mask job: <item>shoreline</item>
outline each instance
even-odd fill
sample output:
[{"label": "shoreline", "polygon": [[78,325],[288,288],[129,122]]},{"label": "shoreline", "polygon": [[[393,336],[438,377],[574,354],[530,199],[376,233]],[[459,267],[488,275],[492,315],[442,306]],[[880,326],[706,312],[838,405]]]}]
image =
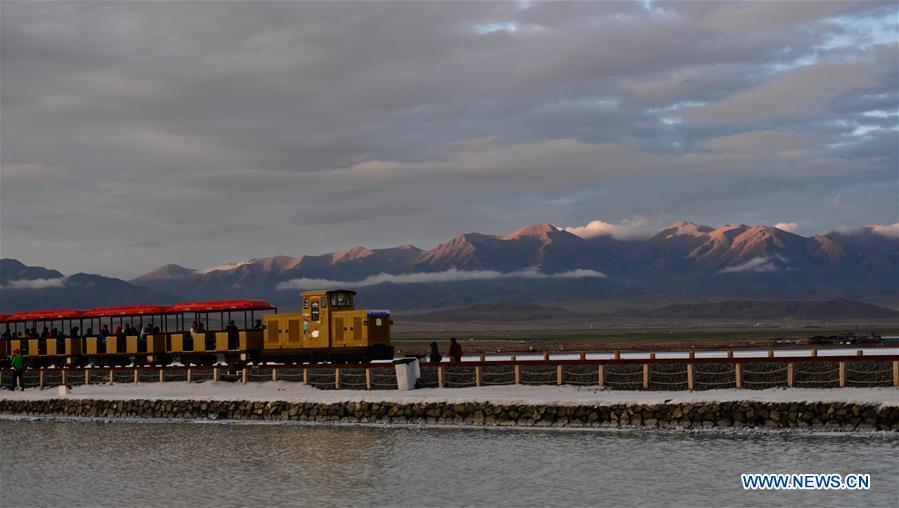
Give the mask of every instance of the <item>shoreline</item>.
[{"label": "shoreline", "polygon": [[377,429],[434,430],[490,431],[581,432],[609,434],[622,433],[673,434],[750,437],[755,436],[800,436],[868,439],[869,438],[899,439],[899,433],[887,430],[844,431],[840,430],[760,427],[698,428],[669,428],[665,427],[623,426],[616,427],[606,426],[593,427],[551,426],[522,426],[460,425],[450,424],[358,422],[290,420],[223,420],[207,418],[174,418],[102,417],[47,415],[33,416],[0,413],[0,422],[62,422],[104,424],[164,425],[171,424],[208,425],[312,427],[365,428]]},{"label": "shoreline", "polygon": [[717,390],[694,392],[663,392],[619,391],[567,386],[499,386],[478,388],[366,391],[321,390],[283,381],[238,385],[223,382],[102,385],[76,387],[61,397],[56,389],[0,392],[0,413],[10,417],[33,418],[55,417],[104,419],[251,422],[285,422],[466,427],[608,429],[666,429],[675,431],[764,429],[777,430],[899,433],[899,390],[888,388]]}]

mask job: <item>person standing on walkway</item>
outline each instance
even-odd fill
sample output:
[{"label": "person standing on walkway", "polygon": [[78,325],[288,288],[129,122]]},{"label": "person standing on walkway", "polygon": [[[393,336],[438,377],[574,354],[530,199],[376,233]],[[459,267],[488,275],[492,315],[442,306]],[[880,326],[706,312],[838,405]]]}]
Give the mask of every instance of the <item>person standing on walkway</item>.
[{"label": "person standing on walkway", "polygon": [[450,338],[450,345],[448,353],[449,358],[453,362],[461,362],[463,353],[461,346],[457,341],[455,337]]},{"label": "person standing on walkway", "polygon": [[439,352],[437,342],[430,342],[430,350],[428,360],[431,363],[439,363],[442,361],[442,357]]},{"label": "person standing on walkway", "polygon": [[19,349],[14,349],[13,356],[11,359],[10,364],[14,372],[13,383],[10,389],[15,390],[18,382],[18,384],[23,392],[25,388],[24,371],[25,368],[24,363],[24,359]]}]

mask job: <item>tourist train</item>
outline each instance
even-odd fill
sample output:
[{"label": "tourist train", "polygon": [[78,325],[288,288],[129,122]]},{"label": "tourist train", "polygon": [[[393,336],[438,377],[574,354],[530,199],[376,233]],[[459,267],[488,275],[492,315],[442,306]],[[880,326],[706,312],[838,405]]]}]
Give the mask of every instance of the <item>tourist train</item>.
[{"label": "tourist train", "polygon": [[18,349],[30,367],[95,365],[102,366],[190,364],[204,365],[217,364],[240,365],[270,361],[286,363],[333,361],[338,362],[364,362],[393,358],[393,348],[390,342],[390,312],[385,310],[356,310],[355,305],[356,292],[347,289],[301,292],[301,309],[298,313],[279,314],[274,306],[264,300],[237,300],[183,303],[169,306],[148,305],[98,308],[87,310],[55,310],[24,312],[0,316],[0,328],[4,336],[0,343],[0,356],[5,362]]}]

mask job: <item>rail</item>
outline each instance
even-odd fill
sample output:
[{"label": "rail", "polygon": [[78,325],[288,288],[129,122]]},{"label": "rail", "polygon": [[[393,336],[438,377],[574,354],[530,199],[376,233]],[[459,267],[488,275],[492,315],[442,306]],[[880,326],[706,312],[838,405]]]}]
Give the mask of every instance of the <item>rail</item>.
[{"label": "rail", "polygon": [[[589,359],[584,352],[576,359],[552,359],[546,354],[543,359],[489,359],[483,356],[478,360],[458,362],[420,363],[421,375],[418,386],[446,388],[503,385],[570,385],[651,390],[736,388],[759,389],[781,386],[796,387],[899,386],[899,355],[864,355],[861,349],[854,355],[819,355],[813,349],[808,356],[780,356],[736,357],[729,351],[726,358],[695,357],[691,352],[688,358],[657,358],[651,352],[648,358],[622,358],[617,351],[611,359]],[[292,381],[323,389],[397,389],[397,382],[394,367],[391,363],[343,363],[339,364],[269,364],[241,367],[222,365],[187,365],[107,367],[77,367],[26,369],[24,379],[26,387],[177,381],[195,382],[208,380],[227,382]],[[0,369],[0,386],[13,382],[14,378],[10,369]]]}]

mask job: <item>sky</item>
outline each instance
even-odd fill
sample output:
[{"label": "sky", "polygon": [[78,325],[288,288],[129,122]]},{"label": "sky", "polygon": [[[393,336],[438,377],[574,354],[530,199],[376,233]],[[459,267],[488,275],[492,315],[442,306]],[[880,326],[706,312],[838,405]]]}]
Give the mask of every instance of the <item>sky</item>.
[{"label": "sky", "polygon": [[324,253],[357,245],[375,248],[411,243],[426,249],[466,231],[500,235],[539,222],[624,237],[644,234],[682,219],[705,224],[776,224],[802,235],[899,221],[897,11],[895,2],[463,2],[438,3],[168,2],[3,2],[0,10],[0,255],[70,273],[83,271],[130,278],[170,262],[198,269],[254,257]]}]

